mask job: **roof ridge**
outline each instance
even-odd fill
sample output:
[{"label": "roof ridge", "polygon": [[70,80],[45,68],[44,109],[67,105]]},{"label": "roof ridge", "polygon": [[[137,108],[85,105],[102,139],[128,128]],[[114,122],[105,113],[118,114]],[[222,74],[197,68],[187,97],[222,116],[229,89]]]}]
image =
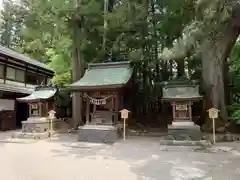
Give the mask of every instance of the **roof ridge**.
[{"label": "roof ridge", "polygon": [[116,68],[120,67],[124,67],[128,65],[128,66],[130,65],[130,61],[121,61],[117,62],[109,62],[105,63],[107,62],[103,63],[90,63],[88,64],[88,68],[91,69],[98,67],[112,67]]}]

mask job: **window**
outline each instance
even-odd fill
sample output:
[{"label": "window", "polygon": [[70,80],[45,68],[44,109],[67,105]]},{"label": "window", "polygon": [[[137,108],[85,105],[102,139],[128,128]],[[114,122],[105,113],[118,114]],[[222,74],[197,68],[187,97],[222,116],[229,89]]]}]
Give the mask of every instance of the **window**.
[{"label": "window", "polygon": [[15,69],[10,67],[7,67],[7,76],[6,74],[7,78],[8,79],[15,80]]},{"label": "window", "polygon": [[24,70],[16,69],[11,67],[7,67],[7,76],[6,74],[7,79],[15,80],[20,82],[24,82],[25,78],[25,72]]},{"label": "window", "polygon": [[2,64],[0,64],[0,78],[4,78],[4,65]]},{"label": "window", "polygon": [[27,81],[26,82],[27,84],[38,85],[43,84],[41,83],[45,84],[44,81],[45,81],[45,77],[38,74],[33,73],[31,72],[27,72]]},{"label": "window", "polygon": [[16,70],[15,74],[16,72],[16,79],[17,81],[24,82],[25,80],[25,71],[17,69]]}]

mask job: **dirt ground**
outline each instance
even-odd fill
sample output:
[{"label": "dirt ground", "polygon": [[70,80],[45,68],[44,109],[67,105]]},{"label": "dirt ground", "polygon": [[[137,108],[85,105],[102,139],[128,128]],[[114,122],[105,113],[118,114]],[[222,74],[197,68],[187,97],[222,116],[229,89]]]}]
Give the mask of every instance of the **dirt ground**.
[{"label": "dirt ground", "polygon": [[240,180],[240,143],[222,143],[207,149],[203,149],[195,147],[174,147],[160,146],[159,142],[159,138],[139,137],[131,137],[125,141],[121,140],[112,145],[95,144],[87,143],[78,143],[75,135],[66,135],[57,136],[51,139],[46,140],[32,141],[28,140],[10,143],[3,140],[10,136],[11,132],[0,133],[0,157],[2,165],[1,168],[1,179],[6,180],[205,180]]}]

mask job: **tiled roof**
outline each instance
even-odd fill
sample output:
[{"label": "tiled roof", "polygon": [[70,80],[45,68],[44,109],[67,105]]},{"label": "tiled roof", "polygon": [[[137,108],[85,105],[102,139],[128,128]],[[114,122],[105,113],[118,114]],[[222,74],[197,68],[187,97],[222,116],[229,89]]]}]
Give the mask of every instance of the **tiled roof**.
[{"label": "tiled roof", "polygon": [[34,90],[34,88],[31,88],[19,86],[7,84],[2,84],[1,82],[0,86],[0,90],[2,91],[13,92],[27,94],[31,94]]},{"label": "tiled roof", "polygon": [[90,64],[83,77],[78,81],[70,85],[69,87],[82,89],[81,88],[87,89],[88,88],[94,88],[114,85],[124,85],[128,82],[132,75],[132,69],[130,66],[129,62],[117,62],[115,63],[102,63]]},{"label": "tiled roof", "polygon": [[32,65],[37,66],[46,70],[51,71],[53,71],[44,64],[36,60],[30,58],[22,54],[17,52],[5,47],[0,45],[0,54],[4,54],[5,55],[16,59],[27,63]]},{"label": "tiled roof", "polygon": [[52,97],[56,94],[57,90],[58,89],[41,89],[37,90],[37,89],[30,95],[25,97],[19,98],[17,98],[18,101],[27,102],[38,100],[46,100]]}]

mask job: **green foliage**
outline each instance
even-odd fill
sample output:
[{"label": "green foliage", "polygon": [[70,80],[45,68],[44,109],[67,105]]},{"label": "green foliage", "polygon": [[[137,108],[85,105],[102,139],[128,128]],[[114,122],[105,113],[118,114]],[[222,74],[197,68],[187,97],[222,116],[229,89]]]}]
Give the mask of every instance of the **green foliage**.
[{"label": "green foliage", "polygon": [[228,106],[228,111],[232,120],[236,122],[238,122],[240,119],[240,103],[234,103]]},{"label": "green foliage", "polygon": [[230,58],[230,64],[231,82],[232,88],[231,90],[233,95],[233,99],[232,103],[229,107],[228,110],[230,115],[234,121],[239,121],[240,119],[240,100],[239,96],[240,86],[240,42],[238,41],[235,45],[234,49],[232,51]]}]

